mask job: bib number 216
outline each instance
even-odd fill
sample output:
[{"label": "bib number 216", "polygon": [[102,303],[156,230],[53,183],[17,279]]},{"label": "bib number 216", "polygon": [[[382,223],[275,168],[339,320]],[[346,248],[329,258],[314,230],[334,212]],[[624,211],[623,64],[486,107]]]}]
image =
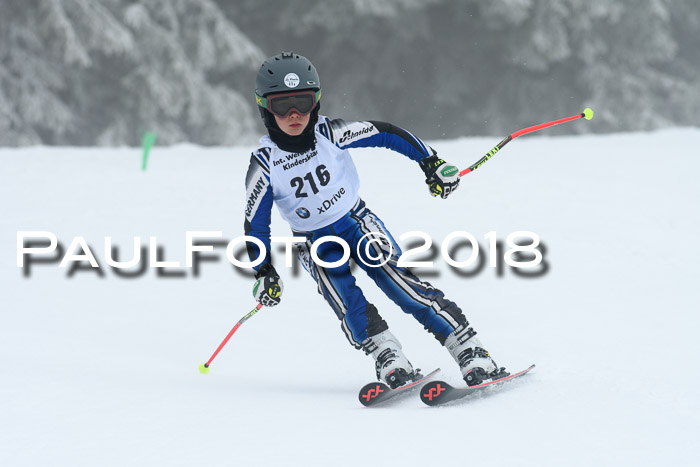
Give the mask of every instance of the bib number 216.
[{"label": "bib number 216", "polygon": [[293,188],[296,187],[295,197],[300,198],[308,197],[308,193],[304,192],[304,180],[306,180],[310,186],[313,194],[317,194],[319,190],[316,182],[316,178],[321,186],[326,186],[330,180],[330,174],[326,168],[326,166],[322,164],[317,167],[315,171],[315,178],[313,172],[309,172],[302,177],[295,177],[291,179],[290,184]]}]

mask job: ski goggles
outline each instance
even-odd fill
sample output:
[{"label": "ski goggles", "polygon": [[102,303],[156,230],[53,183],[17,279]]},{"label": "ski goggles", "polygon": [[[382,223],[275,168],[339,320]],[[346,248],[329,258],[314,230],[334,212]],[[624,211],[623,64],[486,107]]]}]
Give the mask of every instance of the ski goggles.
[{"label": "ski goggles", "polygon": [[310,90],[271,94],[266,97],[262,97],[256,94],[256,101],[259,106],[266,109],[280,117],[286,117],[293,109],[303,115],[309,114],[314,108],[320,99],[321,95],[321,90],[316,91]]}]

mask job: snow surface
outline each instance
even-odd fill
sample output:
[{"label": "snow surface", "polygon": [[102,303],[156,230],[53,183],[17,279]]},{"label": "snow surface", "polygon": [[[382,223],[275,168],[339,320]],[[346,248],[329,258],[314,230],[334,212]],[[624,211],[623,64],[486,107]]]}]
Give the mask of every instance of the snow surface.
[{"label": "snow surface", "polygon": [[[357,400],[357,389],[374,378],[371,360],[348,345],[336,319],[304,272],[297,276],[280,266],[286,286],[281,306],[259,312],[241,327],[204,376],[197,371],[237,320],[254,307],[251,279],[235,272],[218,247],[219,262],[203,262],[199,278],[182,265],[180,278],[159,278],[153,268],[133,280],[119,277],[104,262],[104,237],[111,236],[125,258],[132,254],[132,236],[156,236],[167,261],[185,261],[185,230],[219,230],[227,240],[242,234],[245,172],[251,148],[155,147],[146,173],[141,171],[139,149],[24,148],[0,150],[0,278],[3,287],[0,326],[0,466],[211,465],[275,466],[320,465],[689,465],[699,456],[700,418],[698,399],[699,260],[700,129],[679,129],[652,133],[567,137],[525,137],[513,142],[475,173],[467,175],[459,191],[448,200],[431,199],[415,163],[387,150],[366,149],[353,152],[363,183],[362,196],[396,236],[412,230],[426,230],[438,243],[453,230],[469,231],[486,247],[485,233],[496,230],[499,241],[518,229],[536,232],[545,244],[548,273],[529,279],[487,267],[472,277],[459,277],[438,257],[429,280],[460,304],[497,362],[516,371],[536,362],[536,371],[497,393],[436,409],[424,406],[416,396],[382,409],[364,409]],[[102,266],[103,278],[91,270],[79,270],[71,277],[55,263],[33,265],[29,278],[16,265],[16,235],[18,230],[51,230],[66,248],[75,236],[84,236]],[[427,371],[441,366],[445,380],[458,383],[460,373],[448,354],[422,327],[395,307],[361,272],[357,281],[390,324],[412,362]],[[442,157],[463,167],[476,160],[498,142],[496,138],[473,138],[433,142]],[[289,235],[289,229],[274,210],[273,235]]]}]

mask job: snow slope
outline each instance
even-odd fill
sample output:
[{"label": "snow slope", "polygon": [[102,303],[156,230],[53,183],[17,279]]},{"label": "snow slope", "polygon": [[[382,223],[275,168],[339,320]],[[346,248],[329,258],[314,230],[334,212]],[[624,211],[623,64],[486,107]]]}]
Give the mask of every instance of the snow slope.
[{"label": "snow slope", "polygon": [[[26,148],[0,150],[0,278],[2,286],[0,324],[0,466],[209,465],[278,466],[315,465],[617,465],[689,465],[699,456],[700,414],[697,400],[700,310],[698,261],[700,130],[680,129],[645,134],[517,139],[464,181],[458,192],[447,201],[430,198],[417,165],[399,155],[379,148],[353,151],[363,184],[362,196],[395,235],[414,230],[428,231],[437,245],[451,232],[461,230],[474,234],[488,255],[485,233],[496,230],[499,241],[518,229],[536,232],[546,247],[547,274],[523,279],[506,266],[500,274],[488,265],[468,278],[454,273],[439,256],[426,278],[460,304],[497,362],[516,371],[536,362],[535,372],[496,394],[437,409],[424,407],[417,396],[383,409],[365,410],[356,399],[358,389],[373,378],[372,361],[346,343],[337,320],[306,275],[281,268],[285,286],[282,306],[260,312],[243,325],[204,376],[197,372],[236,321],[253,307],[252,281],[226,262],[223,248],[216,249],[220,261],[202,263],[199,277],[186,267],[167,269],[184,277],[158,277],[154,268],[130,280],[117,276],[104,262],[104,237],[110,236],[126,258],[132,254],[132,236],[156,236],[167,260],[185,262],[185,230],[221,231],[227,240],[242,234],[243,180],[251,148],[155,147],[147,171],[141,173],[139,149]],[[56,262],[32,265],[28,278],[16,264],[16,234],[32,230],[51,231],[66,248],[75,236],[84,236],[101,265],[102,276],[84,268],[71,275]],[[410,317],[404,315],[359,273],[358,282],[392,327],[413,363],[426,370],[442,366],[445,380],[459,382],[459,371],[445,350]],[[493,137],[434,142],[441,156],[464,168],[499,142]],[[272,235],[289,235],[289,230],[274,210]]]}]

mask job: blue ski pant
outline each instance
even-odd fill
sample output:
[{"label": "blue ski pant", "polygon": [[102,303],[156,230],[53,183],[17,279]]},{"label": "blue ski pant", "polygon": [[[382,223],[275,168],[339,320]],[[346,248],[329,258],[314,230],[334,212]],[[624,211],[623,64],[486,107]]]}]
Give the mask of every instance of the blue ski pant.
[{"label": "blue ski pant", "polygon": [[[406,313],[410,314],[443,344],[447,336],[459,326],[468,323],[461,310],[455,303],[445,298],[443,292],[417,277],[408,270],[397,265],[401,250],[381,220],[360,199],[352,210],[340,219],[325,227],[309,232],[294,232],[299,236],[306,236],[307,242],[298,244],[298,259],[317,284],[319,293],[324,297],[341,321],[341,326],[350,343],[358,349],[367,338],[388,328],[385,321],[380,317],[375,307],[367,301],[351,272],[349,260],[334,268],[323,267],[312,260],[311,251],[312,244],[325,236],[336,236],[344,240],[350,246],[350,257],[377,285],[388,297]],[[324,262],[333,263],[343,258],[344,248],[336,241],[328,241],[317,246],[317,256]]]}]

